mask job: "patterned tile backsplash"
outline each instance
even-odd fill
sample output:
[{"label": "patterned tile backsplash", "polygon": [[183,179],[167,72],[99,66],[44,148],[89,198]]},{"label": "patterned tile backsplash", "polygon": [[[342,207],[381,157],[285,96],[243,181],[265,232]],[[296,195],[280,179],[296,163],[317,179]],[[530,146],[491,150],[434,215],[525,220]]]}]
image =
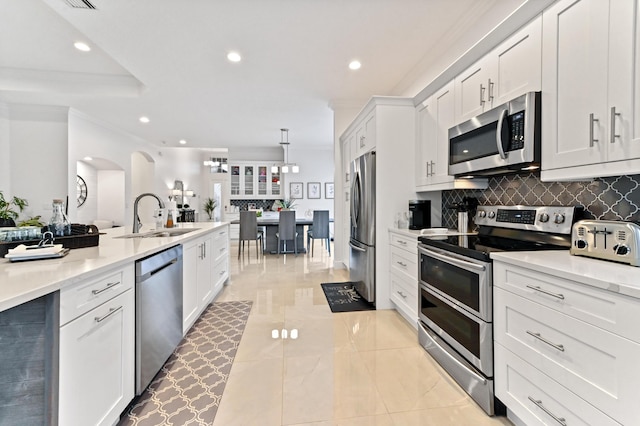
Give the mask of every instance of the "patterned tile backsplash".
[{"label": "patterned tile backsplash", "polygon": [[248,210],[248,204],[251,203],[255,204],[258,209],[262,208],[264,210],[271,210],[276,200],[231,200],[230,203],[233,206],[238,206],[240,210]]},{"label": "patterned tile backsplash", "polygon": [[538,172],[525,175],[512,175],[489,178],[489,188],[482,190],[451,190],[442,192],[442,203],[443,207],[442,220],[442,225],[451,228],[457,228],[457,215],[455,211],[446,207],[462,201],[462,197],[476,197],[481,205],[579,205],[584,207],[586,218],[594,219],[640,221],[640,175],[621,176],[604,178],[596,178],[590,181],[558,182],[541,182]]}]

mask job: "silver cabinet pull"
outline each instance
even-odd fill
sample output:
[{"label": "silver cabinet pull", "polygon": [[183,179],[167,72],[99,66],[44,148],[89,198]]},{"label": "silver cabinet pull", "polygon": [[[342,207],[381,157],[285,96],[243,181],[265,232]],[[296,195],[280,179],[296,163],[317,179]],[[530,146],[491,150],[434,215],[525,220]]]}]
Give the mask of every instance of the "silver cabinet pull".
[{"label": "silver cabinet pull", "polygon": [[359,141],[360,145],[361,148],[365,146],[365,139],[366,139],[364,135],[362,136],[361,136]]},{"label": "silver cabinet pull", "polygon": [[429,177],[430,175],[429,169],[430,165],[430,162],[426,162],[425,164],[426,168],[426,177]]},{"label": "silver cabinet pull", "polygon": [[398,240],[397,239],[397,243],[402,245],[405,246],[407,245],[407,242],[406,241]]},{"label": "silver cabinet pull", "polygon": [[124,306],[120,306],[117,308],[110,308],[108,313],[100,317],[95,317],[95,322],[99,323],[111,316],[122,309],[123,307]]},{"label": "silver cabinet pull", "polygon": [[97,290],[92,290],[92,294],[95,295],[97,295],[104,292],[117,285],[120,284],[120,281],[116,281],[118,282],[112,282],[107,284],[104,288]]},{"label": "silver cabinet pull", "polygon": [[615,107],[611,107],[611,112],[610,139],[610,143],[615,143],[615,138],[619,138],[620,136],[621,135],[617,134],[616,135],[615,126],[616,117],[620,117],[621,113],[616,112],[616,107],[614,106]]},{"label": "silver cabinet pull", "polygon": [[484,98],[484,94],[485,88],[481,83],[480,85],[480,106],[483,107],[485,102]]},{"label": "silver cabinet pull", "polygon": [[398,290],[397,292],[401,297],[405,298],[407,297],[403,292]]},{"label": "silver cabinet pull", "polygon": [[403,263],[404,262],[397,261],[396,263],[405,268],[407,267],[407,264]]},{"label": "silver cabinet pull", "polygon": [[545,294],[560,299],[564,300],[564,295],[559,293],[553,293],[538,286],[536,286],[526,285],[526,287]]},{"label": "silver cabinet pull", "polygon": [[590,113],[589,118],[590,122],[589,123],[589,137],[590,141],[589,142],[589,146],[592,147],[595,145],[593,144],[600,141],[596,138],[595,140],[594,131],[594,124],[600,121],[594,117],[594,113]]},{"label": "silver cabinet pull", "polygon": [[436,175],[435,174],[435,170],[434,172],[435,166],[435,165],[434,161],[430,161],[430,176]]},{"label": "silver cabinet pull", "polygon": [[489,101],[493,101],[494,97],[494,93],[493,95],[494,89],[494,85],[495,83],[491,81],[490,77],[488,80],[488,99]]},{"label": "silver cabinet pull", "polygon": [[530,396],[527,397],[531,401],[542,410],[551,417],[557,422],[562,425],[565,426],[567,425],[565,418],[562,418],[555,415],[548,409],[543,405],[541,400],[537,400]]},{"label": "silver cabinet pull", "polygon": [[532,336],[546,344],[553,347],[558,350],[564,352],[565,350],[563,345],[554,343],[541,336],[541,334],[526,330],[526,333]]}]

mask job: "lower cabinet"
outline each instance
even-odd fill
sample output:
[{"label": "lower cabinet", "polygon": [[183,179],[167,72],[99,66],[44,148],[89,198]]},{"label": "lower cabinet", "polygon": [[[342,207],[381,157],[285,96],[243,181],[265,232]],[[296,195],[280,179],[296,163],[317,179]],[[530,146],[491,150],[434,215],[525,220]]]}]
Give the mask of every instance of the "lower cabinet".
[{"label": "lower cabinet", "polygon": [[229,258],[230,236],[229,227],[224,227],[226,228],[216,230],[213,235],[213,245],[212,249],[213,263],[214,261],[212,274],[213,288],[212,290],[214,298],[220,292],[225,281],[227,281],[229,277]]},{"label": "lower cabinet", "polygon": [[390,298],[398,312],[415,328],[417,328],[418,314],[418,296],[419,290],[417,261],[418,257],[417,250],[417,237],[410,237],[402,233],[389,230],[389,268]]},{"label": "lower cabinet", "polygon": [[124,269],[118,270],[95,279],[62,290],[60,296],[61,313],[59,371],[59,424],[67,426],[112,425],[118,421],[120,415],[134,397],[135,323],[134,272],[132,265]]},{"label": "lower cabinet", "polygon": [[494,260],[494,299],[495,377],[496,395],[519,419],[528,425],[543,424],[635,424],[640,417],[640,408],[637,403],[637,384],[640,380],[640,371],[637,367],[637,361],[640,357],[640,343],[636,333],[630,332],[628,324],[636,322],[637,314],[629,306],[634,305],[637,313],[640,301],[622,295],[581,284],[579,275],[572,280],[542,273],[535,270]]}]

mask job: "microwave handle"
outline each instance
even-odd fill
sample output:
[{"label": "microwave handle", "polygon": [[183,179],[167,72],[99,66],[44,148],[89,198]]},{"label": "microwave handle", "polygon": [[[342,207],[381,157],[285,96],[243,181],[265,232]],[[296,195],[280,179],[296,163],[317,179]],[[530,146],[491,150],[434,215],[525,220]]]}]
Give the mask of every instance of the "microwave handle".
[{"label": "microwave handle", "polygon": [[508,122],[505,120],[509,110],[505,109],[500,112],[497,127],[496,136],[496,140],[497,148],[501,158],[503,159],[507,159],[507,153],[505,153],[505,145],[504,141],[508,139],[509,135],[508,128]]}]

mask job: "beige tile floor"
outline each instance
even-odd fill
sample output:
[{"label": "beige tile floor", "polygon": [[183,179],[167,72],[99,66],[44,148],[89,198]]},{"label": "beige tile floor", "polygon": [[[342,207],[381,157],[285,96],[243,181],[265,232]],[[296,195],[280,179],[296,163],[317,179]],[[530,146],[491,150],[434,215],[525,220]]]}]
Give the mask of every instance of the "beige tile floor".
[{"label": "beige tile floor", "polygon": [[[231,279],[217,300],[252,300],[254,304],[215,419],[214,426],[278,426],[282,425],[349,426],[479,425],[511,425],[507,418],[489,418],[417,343],[417,332],[394,311],[386,310],[346,313],[331,313],[319,283],[346,281],[348,277],[346,270],[333,268],[333,259],[318,243],[313,257],[306,255],[267,255],[256,260],[253,249],[239,260],[236,255],[231,255]],[[297,331],[297,339],[272,338],[272,331]],[[232,244],[231,254],[237,254],[237,245]]]}]

